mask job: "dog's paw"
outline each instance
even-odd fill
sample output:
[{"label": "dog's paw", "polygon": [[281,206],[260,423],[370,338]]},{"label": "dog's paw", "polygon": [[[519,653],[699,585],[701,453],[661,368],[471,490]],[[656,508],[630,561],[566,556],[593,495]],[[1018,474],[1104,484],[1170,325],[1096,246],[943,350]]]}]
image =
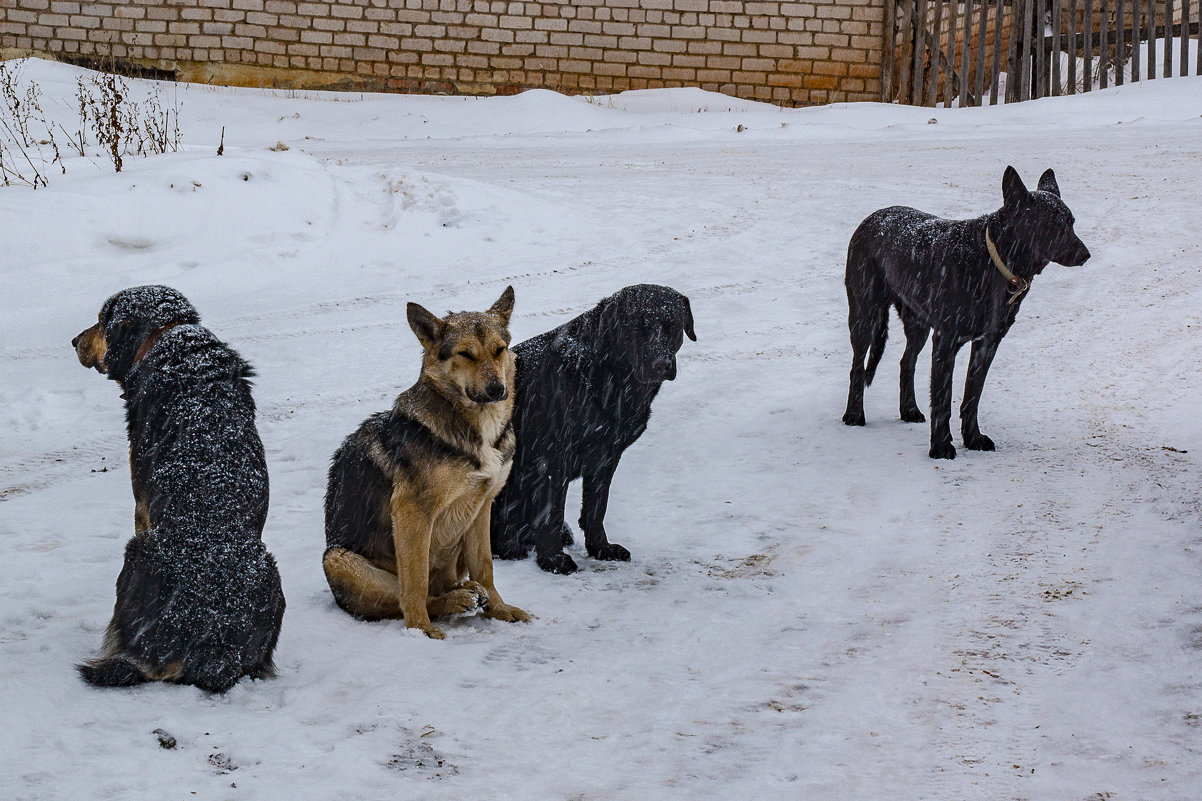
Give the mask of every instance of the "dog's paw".
[{"label": "dog's paw", "polygon": [[630,553],[627,549],[620,545],[615,543],[609,543],[597,549],[588,549],[589,555],[595,559],[607,561],[629,561],[631,557]]},{"label": "dog's paw", "polygon": [[475,599],[475,607],[483,611],[487,611],[490,604],[490,599],[488,591],[479,583],[471,580],[467,580],[462,583],[462,588],[467,590],[472,593]]},{"label": "dog's paw", "polygon": [[926,418],[920,410],[916,406],[915,408],[902,411],[900,417],[903,422],[912,423],[922,423],[926,421]]},{"label": "dog's paw", "polygon": [[842,416],[842,421],[845,425],[852,426],[866,426],[866,420],[863,412],[847,412]]},{"label": "dog's paw", "polygon": [[995,444],[989,437],[979,433],[973,437],[965,437],[964,440],[965,447],[970,450],[983,451],[995,451]]},{"label": "dog's paw", "polygon": [[508,604],[502,604],[488,610],[487,616],[491,618],[507,622],[527,622],[531,620],[530,614],[519,608]]},{"label": "dog's paw", "polygon": [[478,606],[478,594],[471,589],[464,587],[449,591],[443,597],[443,614],[457,614],[475,610]]},{"label": "dog's paw", "polygon": [[956,450],[953,444],[949,442],[947,443],[932,443],[929,452],[929,457],[933,459],[955,459],[956,455]]},{"label": "dog's paw", "polygon": [[576,572],[578,568],[573,559],[566,553],[560,552],[558,553],[538,557],[537,562],[538,566],[544,571],[554,573],[566,575]]},{"label": "dog's paw", "polygon": [[444,632],[436,626],[429,624],[421,624],[417,626],[413,626],[413,628],[419,628],[429,638],[437,640],[444,640],[445,636]]}]

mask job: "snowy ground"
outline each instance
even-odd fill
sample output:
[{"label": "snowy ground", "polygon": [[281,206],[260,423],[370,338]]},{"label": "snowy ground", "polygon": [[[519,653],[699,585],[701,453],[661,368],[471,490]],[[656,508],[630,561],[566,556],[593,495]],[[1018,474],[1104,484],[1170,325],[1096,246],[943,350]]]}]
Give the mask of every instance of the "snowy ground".
[{"label": "snowy ground", "polygon": [[[1202,80],[1188,77],[1009,107],[940,111],[865,104],[787,111],[682,89],[586,100],[539,92],[494,99],[269,93],[180,86],[185,152],[129,161],[120,175],[79,159],[44,190],[0,189],[4,249],[0,306],[0,731],[0,796],[22,799],[104,798],[895,799],[1195,799],[1202,784],[1202,425],[1200,414]],[[403,318],[408,299],[438,310],[484,308],[511,282],[518,298],[512,331],[519,340],[561,323],[627,283],[665,282],[691,297],[699,341],[681,349],[679,378],[659,395],[649,430],[618,471],[607,528],[635,554],[630,564],[595,564],[574,547],[581,574],[546,576],[531,562],[497,564],[504,597],[539,617],[528,626],[461,618],[436,643],[393,623],[357,624],[333,606],[320,569],[325,464],[340,439],[416,378],[419,349]],[[264,536],[279,561],[288,600],[275,680],[241,683],[222,698],[170,684],[108,692],[85,687],[71,667],[98,648],[133,513],[118,388],[79,366],[68,344],[113,290],[143,282],[167,282],[189,295],[210,327],[256,364],[259,423],[272,471],[272,508]],[[1081,268],[1050,267],[1036,284],[992,369],[980,416],[1000,450],[938,463],[927,459],[928,428],[896,421],[900,325],[867,400],[868,428],[841,425],[849,361],[841,264],[850,232],[873,209],[902,202],[948,216],[971,216],[1000,206],[1000,177],[1010,163],[1032,184],[1051,165],[1093,258]],[[70,120],[76,69],[34,61],[24,69]],[[178,738],[174,751],[158,747],[158,727]]]}]

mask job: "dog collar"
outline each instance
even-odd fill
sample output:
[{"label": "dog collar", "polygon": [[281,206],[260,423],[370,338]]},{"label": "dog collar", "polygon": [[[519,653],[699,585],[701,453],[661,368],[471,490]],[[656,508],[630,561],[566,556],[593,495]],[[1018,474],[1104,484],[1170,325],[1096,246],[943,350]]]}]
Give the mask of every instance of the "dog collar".
[{"label": "dog collar", "polygon": [[1027,279],[1022,279],[1009,270],[1000,256],[986,226],[985,231],[985,241],[988,252],[995,267],[1009,283],[1011,296],[1008,305],[1017,301],[1030,287],[1031,282]]},{"label": "dog collar", "polygon": [[132,364],[136,364],[142,360],[157,341],[160,336],[169,330],[180,324],[178,323],[172,323],[156,330],[146,337],[141,344],[136,352]]}]

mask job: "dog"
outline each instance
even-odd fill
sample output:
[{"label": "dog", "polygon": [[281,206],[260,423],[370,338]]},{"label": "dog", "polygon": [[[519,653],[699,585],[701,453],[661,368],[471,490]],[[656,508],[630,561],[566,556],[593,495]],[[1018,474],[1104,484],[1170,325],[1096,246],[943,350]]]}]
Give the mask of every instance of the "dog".
[{"label": "dog", "polygon": [[652,403],[664,381],[674,380],[677,374],[676,356],[685,335],[695,341],[694,322],[688,298],[667,286],[639,285],[626,287],[572,321],[517,345],[517,400],[513,421],[518,440],[512,475],[493,507],[492,546],[495,555],[508,559],[525,558],[531,545],[536,549],[539,568],[552,573],[569,574],[578,570],[575,562],[562,548],[573,540],[564,518],[567,487],[572,480],[583,478],[582,528],[588,554],[595,559],[629,561],[630,551],[609,541],[603,524],[611,482],[622,454],[646,429]]},{"label": "dog", "polygon": [[516,439],[511,421],[514,399],[514,362],[508,326],[514,303],[514,290],[510,286],[487,312],[458,312],[441,319],[414,302],[407,305],[407,321],[424,349],[419,381],[398,396],[391,410],[371,416],[343,442],[332,458],[325,501],[326,542],[322,565],[337,605],[359,619],[403,618],[407,627],[418,628],[435,640],[446,636],[430,619],[480,609],[488,617],[505,621],[528,621],[527,612],[505,603],[494,585],[489,528],[492,501],[510,474]]},{"label": "dog", "polygon": [[225,692],[243,676],[258,678],[274,675],[273,658],[285,606],[277,565],[260,538],[268,508],[268,477],[262,444],[256,429],[250,380],[253,370],[238,354],[201,325],[197,311],[182,294],[166,286],[139,286],[119,291],[104,302],[95,324],[71,340],[80,363],[117,381],[125,400],[135,512],[135,533],[126,546],[123,566],[117,579],[115,608],[99,657],[77,667],[84,679],[97,686],[129,686],[152,680],[190,684],[211,692]]},{"label": "dog", "polygon": [[978,429],[978,407],[985,379],[1000,342],[1013,324],[1033,279],[1051,262],[1079,267],[1091,254],[1074,231],[1074,217],[1062,199],[1053,170],[1044,171],[1034,192],[1028,191],[1014,167],[1007,167],[1002,179],[1003,206],[995,212],[970,220],[944,220],[909,207],[891,207],[874,212],[859,225],[849,243],[845,278],[853,359],[844,424],[864,426],[863,391],[871,382],[886,344],[890,305],[896,308],[904,326],[906,345],[901,359],[900,416],[906,422],[926,421],[916,403],[914,384],[915,361],[933,329],[931,384],[931,458],[954,459],[956,452],[949,429],[954,360],[961,345],[973,342],[960,415],[964,446],[971,450],[993,451],[996,445]]}]

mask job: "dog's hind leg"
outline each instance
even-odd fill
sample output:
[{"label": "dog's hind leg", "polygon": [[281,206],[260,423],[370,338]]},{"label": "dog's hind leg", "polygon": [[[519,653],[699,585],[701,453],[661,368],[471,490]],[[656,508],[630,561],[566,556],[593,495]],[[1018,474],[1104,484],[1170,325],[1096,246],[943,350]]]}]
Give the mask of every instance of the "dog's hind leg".
[{"label": "dog's hind leg", "polygon": [[906,343],[900,364],[900,417],[903,422],[924,423],[926,419],[917,405],[914,382],[914,376],[917,359],[929,336],[929,328],[912,313],[899,304],[897,308],[905,329]]},{"label": "dog's hind leg", "polygon": [[[848,286],[849,313],[848,322],[853,355],[849,381],[849,391],[846,409],[842,419],[846,425],[859,426],[865,425],[863,402],[864,389],[871,381],[884,350],[888,329],[889,305],[878,297],[884,288],[871,286],[855,288]],[[866,297],[858,296],[861,291]]]},{"label": "dog's hind leg", "polygon": [[564,518],[567,490],[567,482],[559,472],[552,472],[539,482],[531,493],[527,508],[533,510],[533,519],[529,521],[536,550],[536,561],[543,571],[560,574],[570,574],[576,572],[578,568],[572,557],[563,551],[563,538]]},{"label": "dog's hind leg", "polygon": [[876,365],[869,353],[873,351],[878,362],[886,348],[882,341],[888,336],[889,314],[888,304],[878,308],[863,308],[862,304],[849,298],[851,309],[847,315],[847,327],[851,333],[851,372],[847,395],[847,407],[843,414],[843,422],[848,426],[864,426],[864,389],[871,381],[868,369],[864,365],[865,357],[872,364],[874,374]]},{"label": "dog's hind leg", "polygon": [[389,618],[394,619],[402,617],[400,602],[400,583],[397,576],[377,567],[360,555],[341,547],[329,547],[323,556],[323,568],[337,605],[354,616],[370,620]]},{"label": "dog's hind leg", "polygon": [[978,420],[978,407],[986,377],[1000,341],[997,337],[986,337],[973,341],[963,399],[960,410],[961,422],[961,429],[965,447],[971,450],[994,451],[995,446],[992,440],[980,432]]},{"label": "dog's hind leg", "polygon": [[956,452],[950,432],[951,401],[955,355],[962,343],[958,343],[952,337],[937,331],[933,335],[932,352],[931,385],[931,444],[929,454],[930,458],[955,459]]}]

